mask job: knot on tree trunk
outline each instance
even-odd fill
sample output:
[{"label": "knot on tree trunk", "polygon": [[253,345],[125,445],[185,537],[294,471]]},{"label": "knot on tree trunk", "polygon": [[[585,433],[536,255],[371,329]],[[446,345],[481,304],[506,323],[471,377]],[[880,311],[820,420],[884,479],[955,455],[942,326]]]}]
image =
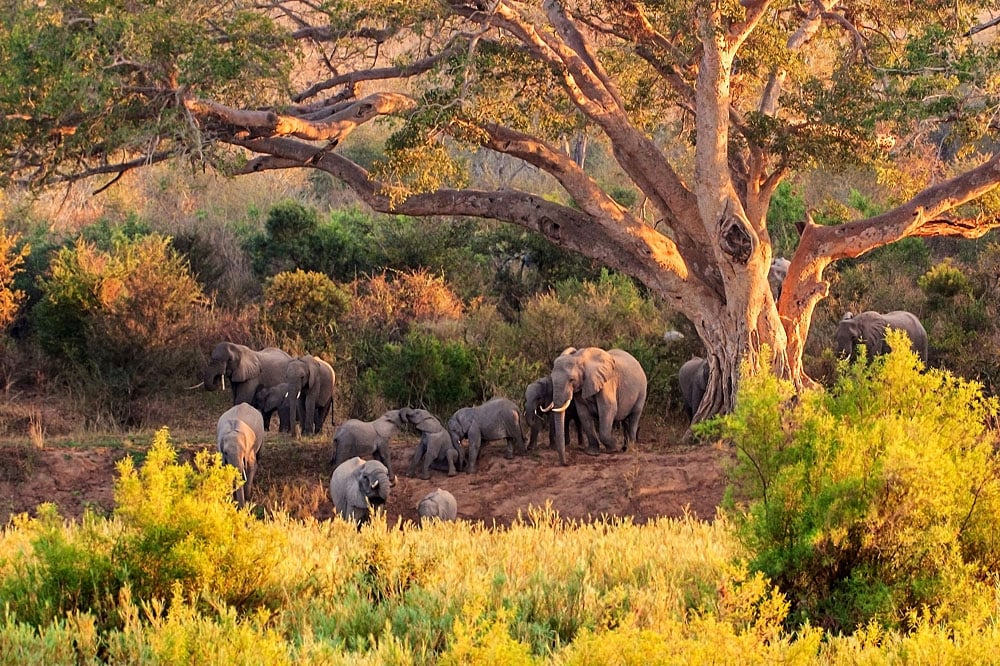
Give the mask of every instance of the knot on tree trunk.
[{"label": "knot on tree trunk", "polygon": [[727,211],[719,222],[720,227],[719,244],[722,251],[731,257],[734,262],[740,264],[747,264],[754,248],[754,238],[747,228],[747,224],[741,216],[732,214]]}]

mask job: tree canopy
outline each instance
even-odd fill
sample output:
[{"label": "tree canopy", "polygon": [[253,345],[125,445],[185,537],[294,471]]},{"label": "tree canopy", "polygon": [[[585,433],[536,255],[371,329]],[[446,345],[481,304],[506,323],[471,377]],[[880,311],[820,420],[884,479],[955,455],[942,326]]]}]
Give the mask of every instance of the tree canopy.
[{"label": "tree canopy", "polygon": [[[119,173],[175,157],[212,165],[232,175],[298,167],[327,171],[378,212],[481,217],[514,223],[635,277],[693,322],[709,354],[710,386],[696,418],[732,408],[741,362],[809,384],[801,359],[815,305],[828,294],[824,271],[831,263],[910,236],[979,236],[1000,224],[1000,41],[995,38],[1000,1],[926,0],[9,0],[0,19],[0,170],[7,183],[40,187],[102,175],[108,187]],[[876,172],[894,196],[895,208],[868,219],[827,226],[804,219],[780,301],[775,303],[766,280],[773,253],[766,212],[776,188],[790,174],[822,165],[827,170],[860,166]],[[613,155],[620,178],[639,193],[636,205],[624,206],[613,195],[614,183],[603,182],[586,169],[580,148],[586,141],[602,141]],[[365,166],[348,151],[353,131],[384,119],[382,154]],[[546,179],[513,180],[496,166],[526,165]],[[932,167],[915,176],[911,160],[929,151]],[[760,368],[762,345],[774,351],[770,368]]]}]

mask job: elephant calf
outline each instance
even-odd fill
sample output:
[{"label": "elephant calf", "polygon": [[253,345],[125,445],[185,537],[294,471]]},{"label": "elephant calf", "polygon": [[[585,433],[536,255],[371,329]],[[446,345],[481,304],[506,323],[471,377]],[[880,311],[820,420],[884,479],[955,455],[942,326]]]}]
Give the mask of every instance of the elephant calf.
[{"label": "elephant calf", "polygon": [[338,427],[333,440],[335,449],[332,462],[336,467],[352,457],[373,458],[378,460],[386,466],[390,480],[393,476],[390,457],[390,440],[397,435],[406,422],[399,410],[390,410],[374,421],[367,422],[356,419],[347,420]]},{"label": "elephant calf", "polygon": [[277,411],[279,422],[278,432],[291,433],[291,413],[289,401],[290,385],[284,382],[271,387],[259,387],[256,393],[253,406],[262,412],[265,431],[268,431],[272,415]]},{"label": "elephant calf", "polygon": [[239,471],[243,481],[234,492],[234,499],[240,507],[244,506],[246,500],[252,488],[257,459],[264,440],[263,418],[259,411],[247,403],[239,403],[222,414],[217,425],[217,448],[222,455],[224,464],[232,465]]},{"label": "elephant calf", "polygon": [[417,509],[421,524],[427,520],[433,518],[437,518],[443,521],[453,521],[457,519],[457,502],[453,494],[438,487],[419,501]]},{"label": "elephant calf", "polygon": [[525,451],[520,412],[516,404],[505,398],[494,398],[479,406],[462,408],[456,411],[448,421],[448,429],[454,446],[460,449],[465,438],[469,440],[469,449],[467,471],[474,474],[482,441],[506,440],[505,458],[509,459],[513,457],[514,445],[520,453]]},{"label": "elephant calf", "polygon": [[453,476],[464,466],[464,457],[462,448],[455,445],[449,432],[443,427],[438,419],[426,410],[405,408],[399,410],[404,420],[413,425],[421,435],[420,440],[414,452],[409,470],[409,476],[414,476],[420,467],[420,478],[425,480],[430,478],[430,468],[446,470],[449,476]]},{"label": "elephant calf", "polygon": [[339,465],[333,472],[329,487],[331,500],[338,515],[347,520],[355,522],[359,527],[370,520],[372,510],[384,504],[388,500],[390,486],[387,468],[380,461],[365,461],[358,457],[354,457]]},{"label": "elephant calf", "polygon": [[[543,427],[547,427],[550,448],[555,448],[556,438],[554,432],[556,420],[550,410],[545,410],[553,403],[552,382],[551,377],[545,376],[529,384],[525,391],[525,401],[524,420],[529,429],[529,434],[526,449],[533,450],[538,440],[538,436]],[[578,447],[583,448],[583,435],[581,423],[575,404],[571,403],[565,412],[565,428],[564,439],[568,442],[570,438],[570,425],[575,423]]]}]

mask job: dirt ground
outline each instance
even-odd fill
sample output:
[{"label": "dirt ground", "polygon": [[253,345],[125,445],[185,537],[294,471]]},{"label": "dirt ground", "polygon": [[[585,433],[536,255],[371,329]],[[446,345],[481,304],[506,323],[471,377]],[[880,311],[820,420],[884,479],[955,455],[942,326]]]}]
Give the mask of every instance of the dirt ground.
[{"label": "dirt ground", "polygon": [[[565,519],[584,521],[603,516],[629,516],[640,523],[659,516],[678,517],[688,513],[704,520],[712,520],[725,490],[725,467],[733,457],[731,451],[720,445],[675,443],[679,438],[675,428],[643,428],[638,445],[627,452],[591,457],[576,449],[568,450],[568,466],[560,466],[556,455],[543,441],[539,449],[505,460],[501,441],[484,444],[477,473],[450,477],[434,470],[429,481],[405,476],[416,438],[404,435],[394,441],[392,452],[394,483],[386,509],[389,521],[416,520],[416,505],[422,496],[440,486],[457,497],[460,518],[497,526],[508,525],[529,507],[550,505]],[[103,514],[112,510],[116,462],[126,455],[141,456],[153,433],[95,438],[88,442],[70,437],[46,437],[45,441],[0,437],[0,525],[7,524],[11,515],[33,511],[41,502],[54,502],[66,518],[79,518],[87,506]],[[258,467],[257,486],[251,498],[264,510],[281,509],[298,518],[330,519],[333,508],[328,496],[333,427],[328,425],[325,434],[297,440],[288,435],[269,433]],[[179,435],[170,430],[183,459],[190,459],[200,448],[214,448],[214,422]]]}]

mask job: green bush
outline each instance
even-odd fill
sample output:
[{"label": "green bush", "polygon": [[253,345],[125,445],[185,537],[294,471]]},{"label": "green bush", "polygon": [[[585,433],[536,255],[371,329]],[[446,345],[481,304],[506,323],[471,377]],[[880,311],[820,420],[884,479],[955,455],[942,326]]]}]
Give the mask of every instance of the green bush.
[{"label": "green bush", "polygon": [[736,411],[705,427],[734,441],[740,459],[734,471],[730,507],[747,506],[734,514],[741,538],[751,554],[751,565],[774,581],[792,603],[792,620],[849,632],[874,620],[891,627],[907,627],[912,615],[930,607],[942,622],[981,621],[984,599],[973,592],[1000,565],[1000,543],[994,528],[1000,518],[1000,467],[996,455],[997,433],[988,425],[997,418],[998,400],[982,396],[982,387],[937,370],[924,370],[900,332],[892,332],[888,340],[895,351],[872,362],[845,366],[834,389],[794,394],[790,385],[768,375],[743,377]]},{"label": "green bush", "polygon": [[62,368],[67,379],[81,384],[86,399],[92,402],[91,415],[107,416],[116,424],[141,424],[144,418],[139,400],[159,391],[176,388],[199,372],[199,334],[202,329],[205,300],[185,261],[171,248],[169,239],[155,234],[134,239],[116,238],[110,251],[104,251],[81,239],[55,253],[47,275],[39,283],[43,298],[32,310],[32,324],[41,348]]},{"label": "green bush", "polygon": [[972,285],[961,269],[956,266],[950,258],[946,258],[945,260],[937,264],[918,279],[917,283],[925,293],[932,304],[942,306],[950,299],[959,295],[972,295]]},{"label": "green bush", "polygon": [[432,334],[420,331],[411,331],[400,344],[389,344],[384,347],[381,365],[375,370],[381,394],[392,407],[408,406],[424,408],[438,416],[444,422],[458,408],[471,405],[481,393],[476,385],[475,360],[472,351],[461,342],[442,342]]},{"label": "green bush", "polygon": [[282,348],[298,355],[308,353],[318,355],[333,362],[344,355],[338,352],[341,343],[338,337],[339,322],[351,308],[351,295],[323,273],[297,271],[279,273],[266,281],[261,321],[282,341]]}]

